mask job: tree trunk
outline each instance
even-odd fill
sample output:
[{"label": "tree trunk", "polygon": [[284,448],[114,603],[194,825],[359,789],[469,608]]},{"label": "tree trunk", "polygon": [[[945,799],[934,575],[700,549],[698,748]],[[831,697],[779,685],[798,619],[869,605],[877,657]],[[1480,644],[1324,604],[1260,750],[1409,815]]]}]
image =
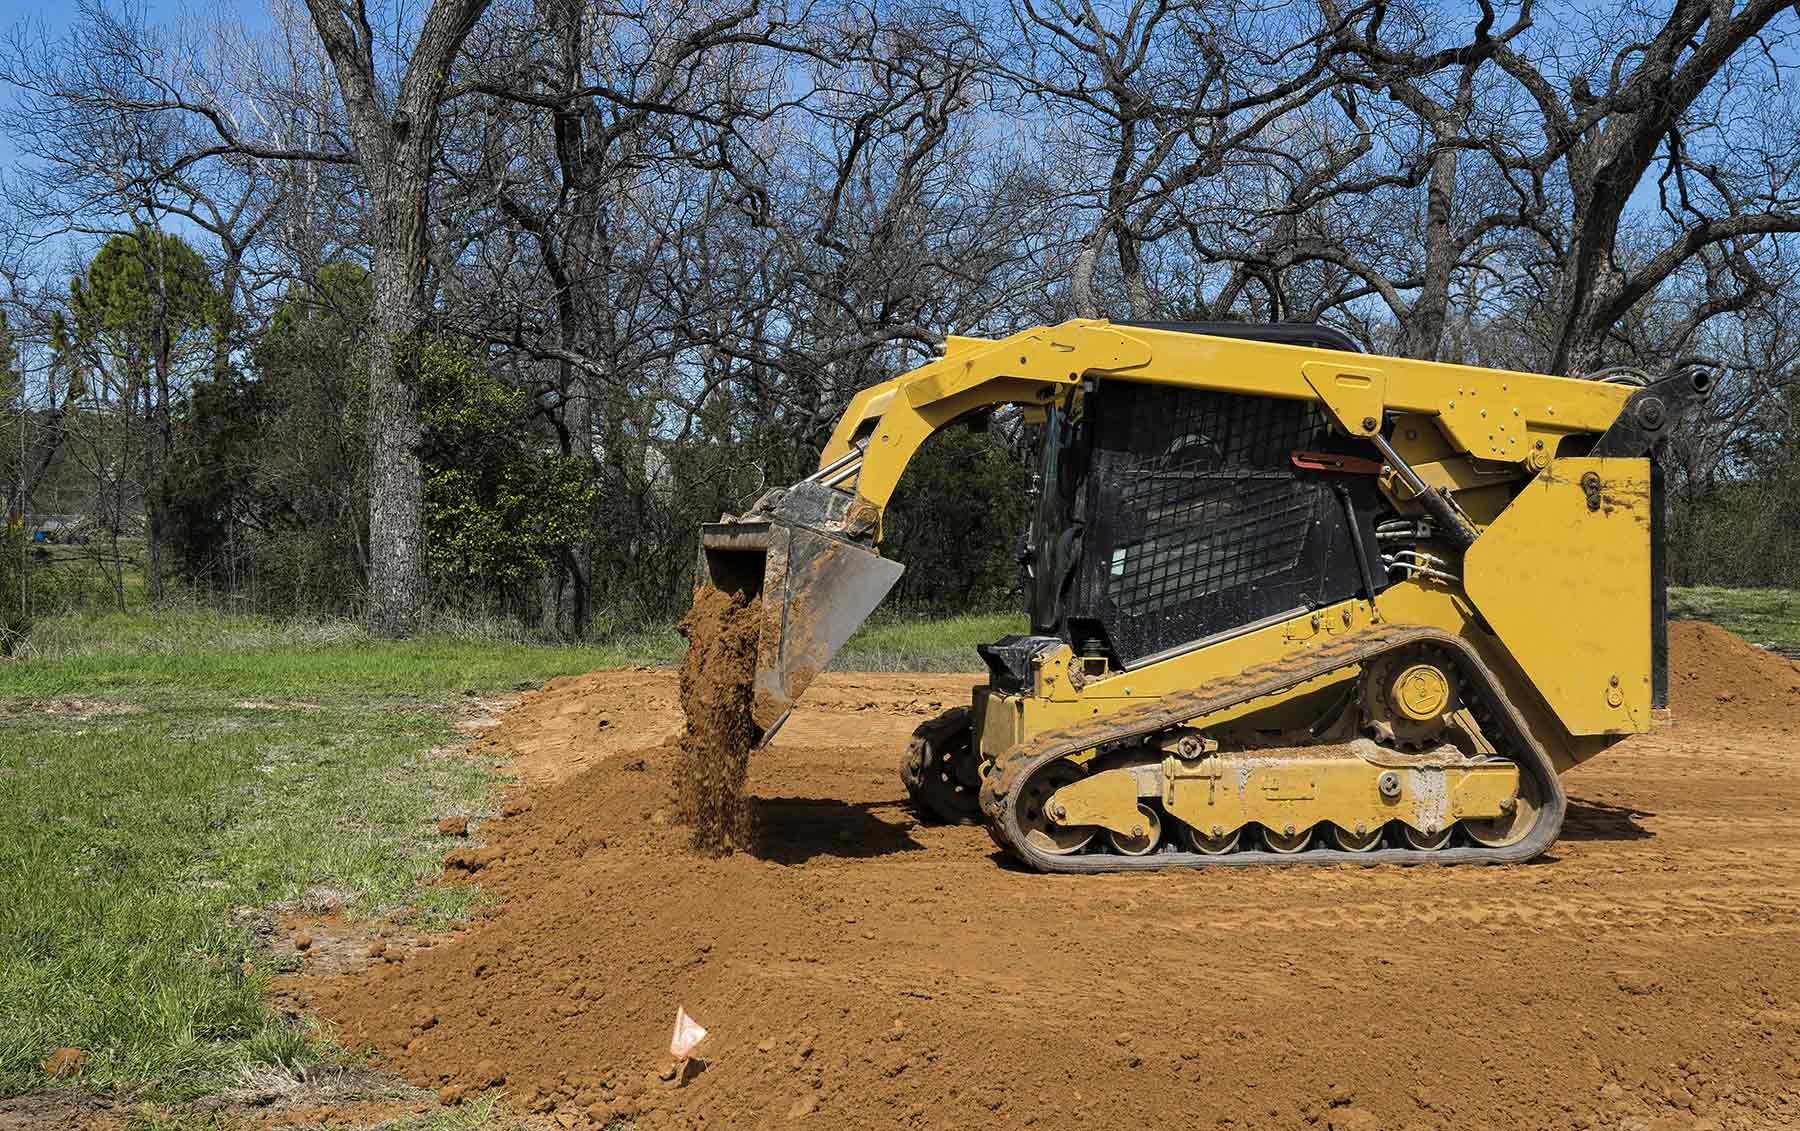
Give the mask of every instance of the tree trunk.
[{"label": "tree trunk", "polygon": [[424,254],[425,198],[421,185],[413,192],[392,188],[377,195],[384,222],[375,228],[375,308],[369,372],[369,626],[379,637],[404,638],[417,632],[427,598],[420,447],[421,423],[417,373],[419,339],[424,322]]},{"label": "tree trunk", "polygon": [[1457,178],[1457,150],[1445,149],[1435,156],[1427,187],[1427,204],[1425,254],[1420,291],[1404,318],[1400,343],[1401,355],[1426,360],[1436,360],[1442,345],[1449,304],[1449,291],[1459,252],[1452,226],[1452,210]]},{"label": "tree trunk", "polygon": [[421,426],[417,370],[419,339],[427,320],[428,206],[439,113],[455,57],[489,0],[434,0],[424,16],[391,113],[381,98],[368,22],[335,0],[305,0],[332,66],[345,107],[357,160],[369,188],[374,213],[369,219],[375,305],[369,386],[369,625],[377,635],[401,639],[418,630],[427,597],[420,452]]},{"label": "tree trunk", "polygon": [[164,596],[163,582],[167,571],[164,544],[168,529],[164,477],[172,444],[172,422],[169,401],[169,369],[172,364],[170,334],[166,325],[167,315],[166,304],[160,301],[155,330],[157,335],[149,386],[151,427],[146,450],[145,489],[146,521],[146,557],[145,576],[146,598],[153,605],[160,603]]},{"label": "tree trunk", "polygon": [[1105,229],[1097,228],[1082,245],[1076,257],[1072,271],[1071,281],[1072,295],[1077,316],[1084,318],[1097,318],[1103,314],[1094,292],[1094,279],[1105,238]]}]

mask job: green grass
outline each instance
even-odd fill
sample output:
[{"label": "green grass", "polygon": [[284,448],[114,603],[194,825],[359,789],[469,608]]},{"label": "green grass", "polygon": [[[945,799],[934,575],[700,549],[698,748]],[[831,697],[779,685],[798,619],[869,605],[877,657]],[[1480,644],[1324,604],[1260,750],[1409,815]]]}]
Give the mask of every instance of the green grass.
[{"label": "green grass", "polygon": [[325,1052],[317,1034],[283,1030],[262,1004],[271,964],[253,928],[262,908],[336,901],[355,914],[379,915],[410,905],[431,924],[451,920],[466,909],[469,892],[421,886],[437,874],[442,845],[432,826],[437,816],[479,808],[495,779],[494,767],[465,754],[450,723],[465,695],[539,684],[558,675],[655,657],[629,644],[564,648],[435,637],[407,643],[378,643],[336,626],[290,626],[207,613],[109,614],[54,624],[31,656],[0,666],[0,1068],[0,1095],[46,1084],[38,1066],[52,1049],[69,1044],[89,1052],[84,1082],[98,1087],[147,1087],[152,1096],[177,1097],[216,1090],[244,1063],[297,1063]]},{"label": "green grass", "polygon": [[984,667],[975,650],[976,644],[993,641],[1003,635],[1029,631],[1024,616],[1010,613],[987,613],[932,620],[886,620],[865,625],[845,645],[832,664],[833,670],[974,672]]},{"label": "green grass", "polygon": [[1800,650],[1800,590],[1776,589],[1728,589],[1712,587],[1671,589],[1669,596],[1670,617],[1675,618],[1692,618],[1712,621],[1752,642],[1792,653]]}]

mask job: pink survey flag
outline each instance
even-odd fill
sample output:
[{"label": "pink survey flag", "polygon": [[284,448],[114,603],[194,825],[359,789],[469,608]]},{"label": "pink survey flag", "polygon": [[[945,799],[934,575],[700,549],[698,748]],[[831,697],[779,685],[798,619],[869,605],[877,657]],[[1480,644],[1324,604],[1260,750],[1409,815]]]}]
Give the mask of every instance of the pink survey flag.
[{"label": "pink survey flag", "polygon": [[678,1006],[670,1048],[671,1055],[677,1059],[686,1059],[706,1035],[706,1030],[685,1013],[685,1009]]}]

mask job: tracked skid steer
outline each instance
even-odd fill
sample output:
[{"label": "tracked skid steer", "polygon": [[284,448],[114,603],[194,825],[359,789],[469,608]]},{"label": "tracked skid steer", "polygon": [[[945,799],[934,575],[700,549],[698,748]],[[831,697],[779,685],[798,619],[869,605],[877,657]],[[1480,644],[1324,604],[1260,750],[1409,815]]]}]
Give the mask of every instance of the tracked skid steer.
[{"label": "tracked skid steer", "polygon": [[1031,631],[978,646],[989,675],[970,703],[919,727],[901,773],[917,809],[938,821],[983,821],[1001,846],[1035,870],[1070,872],[1304,862],[1526,861],[1556,840],[1566,804],[1559,774],[1651,724],[1667,686],[1660,445],[1677,420],[1710,393],[1712,371],[1686,362],[1659,379],[1580,380],[1365,355],[1345,336],[1318,325],[1120,324],[1082,319],[994,340],[951,338],[941,359],[859,393],[839,422],[814,475],[702,530],[699,580],[755,599],[762,618],[753,712],[759,742],[772,737],[799,696],[900,577],[901,565],[879,556],[883,513],[911,457],[934,432],[998,406],[1019,406],[1040,437],[1033,522],[1022,547]]}]

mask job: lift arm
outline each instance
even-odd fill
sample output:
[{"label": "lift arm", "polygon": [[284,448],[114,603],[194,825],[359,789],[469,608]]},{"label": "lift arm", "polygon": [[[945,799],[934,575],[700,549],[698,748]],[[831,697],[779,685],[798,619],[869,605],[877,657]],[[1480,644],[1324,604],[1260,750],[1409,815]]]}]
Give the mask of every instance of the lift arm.
[{"label": "lift arm", "polygon": [[762,742],[781,724],[793,702],[898,580],[902,567],[878,556],[883,513],[909,461],[931,435],[971,412],[1001,405],[1048,406],[1090,377],[1320,402],[1346,434],[1375,440],[1398,472],[1410,472],[1381,438],[1384,418],[1392,412],[1433,418],[1452,450],[1485,460],[1543,469],[1567,434],[1606,432],[1634,391],[1631,387],[1085,320],[1032,328],[998,340],[951,337],[941,358],[857,394],[839,421],[814,473],[799,484],[767,493],[746,515],[702,527],[698,580],[760,601],[763,614],[753,715]]}]

